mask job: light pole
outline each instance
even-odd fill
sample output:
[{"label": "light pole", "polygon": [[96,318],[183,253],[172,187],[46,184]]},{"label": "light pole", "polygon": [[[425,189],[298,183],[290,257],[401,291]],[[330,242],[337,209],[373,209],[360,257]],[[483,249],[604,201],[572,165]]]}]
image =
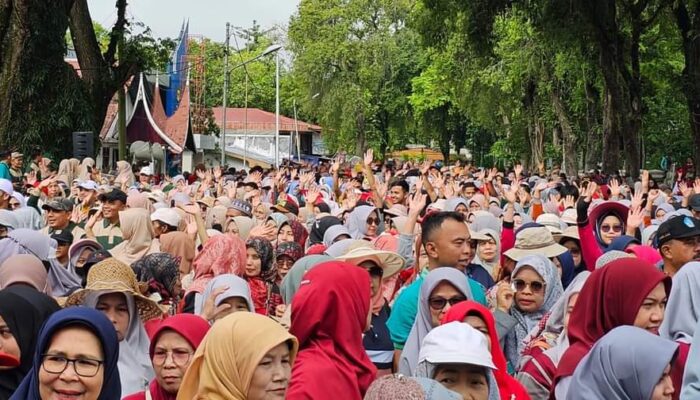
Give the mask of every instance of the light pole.
[{"label": "light pole", "polygon": [[230,33],[230,23],[226,22],[226,36],[224,54],[225,57],[224,62],[224,70],[225,74],[224,78],[223,97],[223,107],[222,130],[220,136],[221,158],[220,164],[221,168],[224,168],[225,162],[225,137],[226,133],[227,113],[227,101],[228,81],[229,77],[228,62],[229,45]]},{"label": "light pole", "polygon": [[275,163],[276,169],[279,169],[279,139],[280,117],[280,103],[279,80],[279,72],[280,74],[279,65],[279,49],[281,49],[281,45],[274,45],[270,47],[276,47],[275,51],[276,59],[276,121],[275,144]]}]

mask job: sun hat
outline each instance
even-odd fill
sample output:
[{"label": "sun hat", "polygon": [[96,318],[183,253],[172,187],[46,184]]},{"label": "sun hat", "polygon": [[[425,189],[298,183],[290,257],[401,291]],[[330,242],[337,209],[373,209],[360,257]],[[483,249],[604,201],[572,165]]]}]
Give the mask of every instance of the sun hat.
[{"label": "sun hat", "polygon": [[358,265],[365,261],[372,261],[378,265],[383,271],[383,278],[387,278],[392,276],[399,272],[403,268],[405,261],[402,257],[394,252],[379,250],[369,247],[359,247],[351,250],[336,259]]},{"label": "sun hat", "polygon": [[419,354],[419,363],[427,362],[434,365],[439,364],[466,364],[485,367],[493,370],[497,369],[493,362],[485,335],[472,327],[468,324],[456,321],[435,327],[424,337]]},{"label": "sun hat", "polygon": [[88,294],[98,291],[108,293],[122,293],[132,295],[140,318],[144,322],[152,319],[161,317],[164,312],[156,302],[142,295],[139,291],[139,286],[134,272],[128,265],[114,258],[109,258],[94,265],[88,272],[86,288],[78,290],[69,295],[65,303],[66,307],[71,306],[75,306],[83,304]]},{"label": "sun hat", "polygon": [[561,219],[557,215],[549,213],[544,213],[537,217],[536,222],[540,224],[546,226],[553,235],[562,233]]},{"label": "sun hat", "polygon": [[338,258],[343,256],[347,253],[359,247],[373,248],[371,243],[369,241],[352,239],[348,239],[346,240],[342,240],[334,243],[325,250],[325,254],[326,254],[334,258]]},{"label": "sun hat", "polygon": [[198,202],[196,203],[204,205],[208,208],[210,208],[214,207],[215,198],[208,196],[206,196],[202,198],[196,201]]},{"label": "sun hat", "polygon": [[562,231],[559,240],[560,245],[561,243],[571,239],[576,239],[574,240],[580,241],[580,237],[578,231],[578,227],[576,226],[570,226]]},{"label": "sun hat", "polygon": [[567,251],[567,248],[555,242],[554,238],[547,227],[539,225],[521,229],[516,235],[515,247],[505,252],[506,256],[516,261],[528,255],[538,254],[549,258],[558,256]]},{"label": "sun hat", "polygon": [[176,228],[179,226],[181,219],[180,215],[174,209],[170,208],[158,208],[150,215],[151,221],[158,221],[165,224]]},{"label": "sun hat", "polygon": [[577,212],[575,208],[569,208],[565,210],[564,210],[561,215],[561,221],[569,225],[576,225],[577,223]]},{"label": "sun hat", "polygon": [[384,210],[384,213],[395,217],[406,216],[408,215],[408,211],[406,206],[399,204],[394,204],[388,209]]}]

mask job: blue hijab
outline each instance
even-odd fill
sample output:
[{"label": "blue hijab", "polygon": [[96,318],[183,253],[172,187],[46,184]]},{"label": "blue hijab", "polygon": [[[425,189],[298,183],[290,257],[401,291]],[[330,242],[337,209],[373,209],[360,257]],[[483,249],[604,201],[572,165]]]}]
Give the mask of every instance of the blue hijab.
[{"label": "blue hijab", "polygon": [[575,265],[573,257],[569,251],[567,251],[556,257],[559,261],[562,268],[561,279],[562,285],[565,290],[576,276]]},{"label": "blue hijab", "polygon": [[33,359],[33,366],[22,382],[17,390],[9,400],[40,400],[38,371],[42,362],[42,355],[48,347],[54,334],[63,328],[74,325],[79,325],[88,329],[97,336],[100,341],[104,355],[104,362],[101,367],[104,374],[102,389],[99,395],[98,400],[119,400],[121,396],[121,386],[117,364],[119,356],[119,343],[113,324],[107,319],[103,313],[89,307],[71,307],[56,312],[52,314],[41,329]]}]

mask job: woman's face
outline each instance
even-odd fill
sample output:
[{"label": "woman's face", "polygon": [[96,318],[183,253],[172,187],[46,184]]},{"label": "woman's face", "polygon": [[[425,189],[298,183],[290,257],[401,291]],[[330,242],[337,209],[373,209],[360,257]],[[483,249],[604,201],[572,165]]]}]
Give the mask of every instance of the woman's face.
[{"label": "woman's face", "polygon": [[129,310],[125,294],[121,293],[109,293],[100,296],[95,308],[99,311],[103,312],[114,325],[119,341],[123,341],[126,336],[129,324]]},{"label": "woman's face", "polygon": [[497,255],[496,250],[497,252],[497,246],[495,240],[491,239],[484,241],[480,241],[477,249],[479,257],[482,260],[489,262],[493,261]]},{"label": "woman's face", "polygon": [[622,235],[622,224],[619,218],[613,215],[609,215],[602,220],[600,227],[600,234],[603,241],[606,246],[610,244],[613,239]]},{"label": "woman's face", "polygon": [[[62,329],[54,334],[43,358],[42,368],[38,368],[39,388],[40,398],[46,400],[72,399],[91,400],[97,400],[101,392],[104,378],[104,366],[98,362],[104,362],[102,347],[99,340],[91,331],[83,327],[73,326]],[[65,365],[67,359],[79,360]],[[59,371],[65,367],[64,371],[52,373],[48,371]]]},{"label": "woman's face", "polygon": [[231,220],[227,223],[226,228],[224,233],[230,234],[234,236],[239,236],[239,229],[237,223],[233,220]]},{"label": "woman's face", "polygon": [[671,400],[675,391],[672,380],[670,374],[671,368],[670,364],[666,366],[660,379],[655,386],[651,396],[650,400]]},{"label": "woman's face", "polygon": [[428,300],[430,309],[432,326],[435,327],[440,325],[440,322],[451,306],[467,299],[460,291],[447,281],[442,281],[432,291]]},{"label": "woman's face", "polygon": [[460,394],[464,400],[487,400],[489,396],[489,391],[488,382],[484,368],[466,364],[442,364],[437,367],[433,378],[447,388]]},{"label": "woman's face", "polygon": [[367,218],[366,223],[366,236],[373,237],[377,235],[377,231],[380,220],[379,219],[376,211],[372,211]]},{"label": "woman's face", "polygon": [[254,217],[258,220],[265,220],[267,216],[265,207],[262,204],[255,208],[254,213]]},{"label": "woman's face", "polygon": [[226,316],[239,311],[254,312],[254,310],[249,309],[247,301],[242,297],[234,296],[236,297],[229,297],[223,300],[221,304],[222,305],[226,304],[230,306],[225,310],[221,311],[216,314],[215,320],[218,320]]},{"label": "woman's face", "polygon": [[568,327],[569,319],[572,312],[579,296],[579,295],[578,291],[577,293],[573,293],[569,298],[566,311],[565,310],[565,315],[563,321],[563,327],[566,328]]},{"label": "woman's face", "polygon": [[576,266],[580,265],[582,259],[581,255],[581,251],[580,247],[576,241],[572,240],[568,240],[563,243],[563,247],[564,245],[569,251],[572,256],[574,263]]},{"label": "woman's face", "polygon": [[544,302],[544,297],[546,288],[545,283],[540,275],[533,269],[529,267],[522,267],[513,278],[513,286],[515,286],[515,304],[523,313],[529,313],[538,311],[542,306]]},{"label": "woman's face", "polygon": [[47,193],[50,198],[55,197],[59,195],[60,189],[59,184],[55,182],[50,184],[49,185],[47,188]]},{"label": "woman's face", "polygon": [[472,201],[469,205],[469,209],[472,213],[478,211],[480,211],[482,208],[480,204],[476,201]]},{"label": "woman's face", "polygon": [[291,366],[289,345],[285,342],[276,346],[266,353],[254,371],[250,383],[247,395],[247,400],[265,400],[284,399],[291,374]]},{"label": "woman's face", "polygon": [[634,322],[634,326],[644,329],[654,334],[658,335],[660,326],[663,321],[667,300],[667,296],[664,284],[660,281],[647,295],[641,305]]},{"label": "woman's face", "polygon": [[247,277],[256,277],[260,275],[261,271],[261,259],[259,255],[255,249],[251,247],[247,247],[247,254],[245,272]]},{"label": "woman's face", "polygon": [[83,268],[85,264],[90,257],[94,252],[94,250],[89,248],[84,248],[86,249],[81,250],[80,254],[77,260],[76,259],[76,263],[75,267],[78,268]]},{"label": "woman's face", "polygon": [[[19,361],[21,356],[21,352],[18,344],[13,334],[4,319],[0,315],[0,353],[6,354],[15,358]],[[0,367],[0,371],[15,368],[13,367]]]},{"label": "woman's face", "polygon": [[178,333],[171,330],[166,330],[158,336],[157,344],[154,347],[154,352],[152,362],[157,382],[168,394],[176,394],[179,389],[182,379],[191,361],[194,350],[187,340]]},{"label": "woman's face", "polygon": [[461,203],[457,205],[457,206],[455,209],[456,212],[460,213],[466,217],[469,215],[469,210],[467,206]]},{"label": "woman's face", "polygon": [[288,224],[284,224],[279,230],[277,238],[277,244],[288,242],[293,242],[294,240],[294,236],[293,231],[290,225]]},{"label": "woman's face", "polygon": [[663,209],[659,208],[658,210],[657,208],[655,215],[656,219],[660,220],[666,215],[666,211]]},{"label": "woman's face", "polygon": [[486,323],[480,316],[476,315],[468,315],[464,318],[463,322],[469,325],[483,334],[487,340],[488,346],[489,351],[491,351],[491,342],[490,333],[488,327]]},{"label": "woman's face", "polygon": [[281,280],[285,277],[294,263],[294,260],[290,257],[286,255],[282,255],[277,258],[276,264],[277,263],[278,278]]}]

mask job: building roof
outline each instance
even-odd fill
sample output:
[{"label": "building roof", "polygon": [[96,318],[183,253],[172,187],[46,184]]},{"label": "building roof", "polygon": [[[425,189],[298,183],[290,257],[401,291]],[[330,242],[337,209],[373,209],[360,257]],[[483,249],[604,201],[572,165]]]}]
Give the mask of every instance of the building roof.
[{"label": "building roof", "polygon": [[[275,113],[255,108],[228,108],[226,116],[226,132],[246,130],[246,119],[247,121],[247,130],[251,132],[275,132]],[[295,132],[295,119],[286,116],[280,115],[280,132]],[[317,125],[299,120],[297,122],[299,132],[319,132],[323,129]],[[213,114],[217,124],[221,127],[223,123],[223,107],[214,107]]]}]

